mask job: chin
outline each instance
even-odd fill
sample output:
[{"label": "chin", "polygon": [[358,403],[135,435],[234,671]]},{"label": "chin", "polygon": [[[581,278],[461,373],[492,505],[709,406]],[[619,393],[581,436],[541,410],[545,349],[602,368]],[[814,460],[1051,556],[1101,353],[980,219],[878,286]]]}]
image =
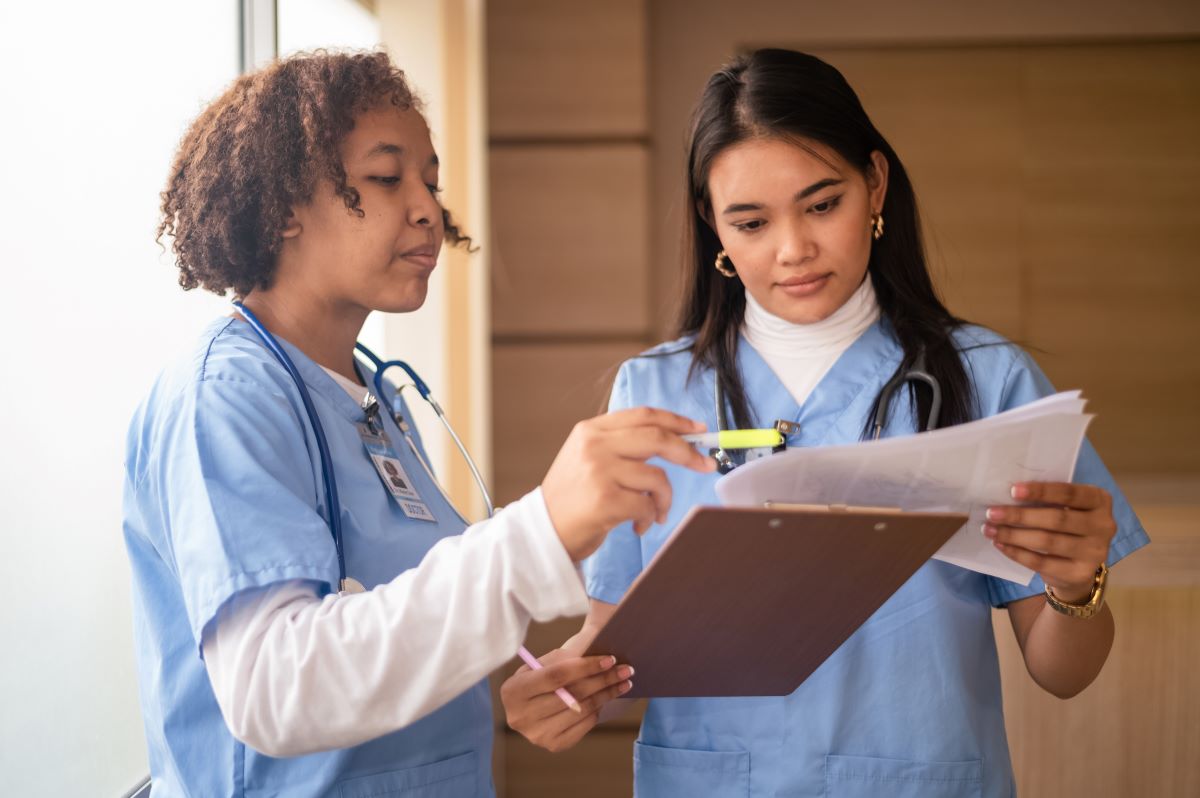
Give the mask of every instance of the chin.
[{"label": "chin", "polygon": [[415,311],[422,307],[426,301],[428,290],[428,280],[423,280],[417,285],[406,285],[403,290],[388,292],[374,297],[373,309],[384,313],[407,313]]}]

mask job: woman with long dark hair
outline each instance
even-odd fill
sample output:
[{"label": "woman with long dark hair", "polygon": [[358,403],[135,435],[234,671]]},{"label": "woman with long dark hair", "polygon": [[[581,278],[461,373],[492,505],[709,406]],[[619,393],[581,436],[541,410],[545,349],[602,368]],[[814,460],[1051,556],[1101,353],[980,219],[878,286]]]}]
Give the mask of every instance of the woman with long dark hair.
[{"label": "woman with long dark hair", "polygon": [[[686,282],[680,337],[622,365],[613,390],[612,408],[645,403],[736,428],[792,422],[791,447],[853,443],[882,422],[882,434],[894,437],[989,416],[1047,395],[1054,389],[1026,353],[997,334],[954,317],[938,299],[927,270],[913,189],[898,155],[878,132],[840,72],[815,57],[785,50],[761,50],[733,61],[710,78],[693,117],[689,147]],[[1038,574],[1027,586],[934,560],[927,563],[791,696],[773,698],[651,700],[635,751],[636,793],[642,796],[1008,796],[1014,792],[991,619],[992,607],[1006,607],[1032,679],[1061,698],[1076,694],[1097,677],[1111,646],[1115,625],[1102,597],[1106,567],[1147,542],[1146,534],[1092,448],[1085,445],[1072,483],[1020,483],[1012,488],[1017,505],[992,508],[981,531],[1003,554]],[[585,565],[592,606],[583,630],[562,647],[569,653],[583,649],[692,505],[715,502],[715,478],[668,467],[675,499],[669,517],[640,538],[629,528],[616,530]],[[575,743],[580,729],[545,696],[529,698],[519,671],[503,691],[510,724],[537,743],[554,750]],[[918,366],[940,384],[940,411],[929,387],[912,381],[884,412],[876,402],[887,383]]]}]

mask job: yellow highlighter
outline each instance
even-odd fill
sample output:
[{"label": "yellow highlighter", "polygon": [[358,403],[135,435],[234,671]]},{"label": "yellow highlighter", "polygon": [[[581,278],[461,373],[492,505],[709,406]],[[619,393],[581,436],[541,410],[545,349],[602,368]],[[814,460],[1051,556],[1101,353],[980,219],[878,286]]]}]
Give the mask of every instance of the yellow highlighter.
[{"label": "yellow highlighter", "polygon": [[780,431],[775,429],[737,429],[710,433],[688,434],[682,436],[684,440],[696,447],[704,449],[743,449],[772,448],[783,444],[784,438]]}]

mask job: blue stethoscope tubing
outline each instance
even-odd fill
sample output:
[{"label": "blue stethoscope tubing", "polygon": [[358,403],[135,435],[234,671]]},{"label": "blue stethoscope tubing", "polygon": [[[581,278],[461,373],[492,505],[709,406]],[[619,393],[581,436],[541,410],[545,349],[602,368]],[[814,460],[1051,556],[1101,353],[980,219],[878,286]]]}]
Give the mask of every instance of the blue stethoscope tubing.
[{"label": "blue stethoscope tubing", "polygon": [[[339,572],[339,592],[347,592],[351,587],[352,580],[348,580],[346,571],[339,497],[331,454],[323,428],[307,387],[295,364],[278,341],[253,313],[240,302],[236,301],[232,305],[255,332],[269,351],[281,364],[295,383],[316,439],[328,512],[327,522],[335,545]],[[463,455],[483,495],[489,518],[495,511],[481,474],[425,383],[407,363],[397,360],[384,362],[360,342],[355,347],[375,366],[374,383],[376,401],[383,398],[383,375],[385,370],[394,366],[404,371],[422,398],[429,403]],[[417,451],[418,458],[437,488],[445,495],[443,489]]]},{"label": "blue stethoscope tubing", "polygon": [[[421,397],[428,403],[462,455],[484,500],[487,516],[491,517],[494,513],[494,506],[485,482],[480,471],[461,440],[449,422],[441,406],[433,396],[427,385],[410,365],[401,360],[383,361],[360,341],[355,348],[371,362],[375,371],[373,382],[377,399],[384,397],[383,386],[383,375],[388,368],[397,367],[404,371]],[[419,452],[413,446],[413,452],[433,482],[449,503],[449,498]],[[396,393],[401,392],[405,386],[400,386]]]}]

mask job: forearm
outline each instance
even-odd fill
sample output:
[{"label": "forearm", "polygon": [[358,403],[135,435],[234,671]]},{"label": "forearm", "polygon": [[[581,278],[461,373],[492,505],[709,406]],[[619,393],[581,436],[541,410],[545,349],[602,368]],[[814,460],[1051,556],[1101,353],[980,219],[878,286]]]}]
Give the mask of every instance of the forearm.
[{"label": "forearm", "polygon": [[232,617],[218,617],[214,629],[205,635],[204,651],[218,704],[233,734],[265,754],[287,756],[355,745],[409,725],[461,693],[511,657],[523,638],[529,621],[582,612],[586,605],[581,582],[552,529],[532,529],[545,514],[539,497],[527,496],[524,507],[510,507],[482,527],[438,543],[418,566],[369,592],[342,597],[287,596],[285,601],[232,609]]},{"label": "forearm", "polygon": [[[1036,683],[1048,692],[1060,698],[1066,699],[1078,694],[1094,681],[1104,665],[1112,645],[1115,629],[1113,617],[1106,605],[1094,617],[1086,619],[1073,618],[1056,611],[1039,596],[1019,603],[1030,603],[1018,611],[1032,616],[1022,647],[1027,670]],[[1021,637],[1015,612],[1012,617],[1019,642]]]}]

